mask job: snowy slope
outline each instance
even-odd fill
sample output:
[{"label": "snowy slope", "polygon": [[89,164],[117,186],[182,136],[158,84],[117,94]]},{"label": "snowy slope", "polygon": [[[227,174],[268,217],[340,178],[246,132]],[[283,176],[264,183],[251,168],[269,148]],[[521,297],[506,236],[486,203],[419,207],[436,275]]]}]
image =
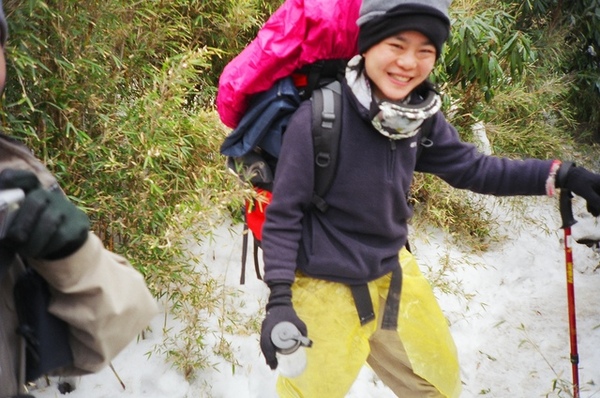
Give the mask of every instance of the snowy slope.
[{"label": "snowy slope", "polygon": [[[436,280],[442,273],[444,286],[449,287],[451,294],[436,288],[436,294],[449,321],[459,351],[464,387],[463,397],[568,397],[571,389],[560,390],[562,384],[571,382],[565,272],[565,257],[556,200],[548,198],[528,198],[514,211],[512,202],[487,199],[490,209],[499,222],[498,234],[507,236],[484,254],[473,254],[459,247],[438,231],[420,231],[413,233],[412,246],[424,273]],[[164,318],[163,314],[153,321],[153,332],[144,340],[132,344],[114,360],[114,366],[126,386],[124,391],[108,368],[98,374],[70,380],[78,385],[69,398],[131,397],[182,398],[214,397],[233,398],[274,398],[275,374],[264,363],[258,344],[258,335],[227,336],[235,350],[239,364],[232,372],[232,366],[216,357],[212,358],[214,366],[199,372],[192,383],[188,383],[158,355],[146,355],[160,339]],[[575,281],[582,397],[600,397],[600,302],[600,255],[584,245],[574,244]],[[241,239],[239,226],[222,226],[215,233],[215,240],[193,249],[204,256],[213,277],[244,292],[235,300],[240,300],[240,308],[251,317],[265,304],[267,288],[254,277],[250,258],[246,285],[239,286]],[[395,396],[365,367],[349,394],[349,398],[386,398]],[[37,398],[60,397],[55,384],[57,380],[52,380],[53,386],[38,388],[34,393]],[[582,209],[581,203],[575,203],[575,209]]]}]

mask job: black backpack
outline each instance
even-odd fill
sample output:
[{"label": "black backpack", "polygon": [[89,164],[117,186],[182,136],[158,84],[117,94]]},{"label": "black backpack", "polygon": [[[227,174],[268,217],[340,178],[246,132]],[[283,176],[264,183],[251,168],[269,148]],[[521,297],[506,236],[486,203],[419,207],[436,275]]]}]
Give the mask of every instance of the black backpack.
[{"label": "black backpack", "polygon": [[[305,76],[306,85],[297,88],[291,77],[279,81],[269,90],[254,97],[248,111],[238,126],[224,141],[220,150],[222,154],[226,155],[228,168],[245,182],[249,182],[256,189],[267,194],[264,200],[252,200],[247,202],[243,210],[244,220],[241,275],[239,284],[245,284],[246,263],[249,231],[252,232],[254,244],[253,258],[257,278],[261,279],[258,251],[261,245],[264,212],[269,202],[282,137],[290,117],[298,107],[302,99],[312,99],[312,135],[314,148],[315,184],[311,204],[324,213],[328,206],[323,198],[329,189],[335,176],[337,165],[342,113],[341,80],[345,66],[345,60],[328,60],[309,65],[298,72],[301,76]],[[428,140],[433,118],[427,118],[421,127],[421,143],[417,150],[417,158]]]}]

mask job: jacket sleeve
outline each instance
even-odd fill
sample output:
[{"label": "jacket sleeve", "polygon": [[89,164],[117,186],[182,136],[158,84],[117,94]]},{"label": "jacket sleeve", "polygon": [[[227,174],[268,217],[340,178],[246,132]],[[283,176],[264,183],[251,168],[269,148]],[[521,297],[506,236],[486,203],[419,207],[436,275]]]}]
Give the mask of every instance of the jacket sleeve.
[{"label": "jacket sleeve", "polygon": [[277,280],[293,282],[295,278],[296,262],[300,246],[303,226],[306,210],[310,206],[314,184],[314,169],[313,165],[314,153],[311,134],[311,123],[307,123],[312,117],[312,110],[310,101],[305,101],[294,114],[283,137],[280,159],[278,163],[273,188],[272,200],[266,210],[266,219],[263,226],[261,246],[263,250],[264,268],[264,279],[266,283]]},{"label": "jacket sleeve", "polygon": [[88,239],[81,249],[67,258],[54,261],[29,260],[29,262],[50,285],[52,292],[52,300],[49,311],[70,325],[70,337],[74,360],[74,368],[68,373],[81,374],[97,372],[104,367],[149,324],[150,320],[158,313],[158,306],[146,285],[143,276],[138,272],[122,257],[105,249],[100,239],[90,231]]},{"label": "jacket sleeve", "polygon": [[485,155],[477,150],[475,145],[461,141],[455,128],[447,122],[440,111],[436,116],[430,137],[431,145],[424,149],[416,165],[416,171],[435,174],[455,188],[470,190],[474,192],[499,196],[530,195],[546,195],[546,182],[548,178],[553,160],[529,159],[513,159],[502,157]]}]

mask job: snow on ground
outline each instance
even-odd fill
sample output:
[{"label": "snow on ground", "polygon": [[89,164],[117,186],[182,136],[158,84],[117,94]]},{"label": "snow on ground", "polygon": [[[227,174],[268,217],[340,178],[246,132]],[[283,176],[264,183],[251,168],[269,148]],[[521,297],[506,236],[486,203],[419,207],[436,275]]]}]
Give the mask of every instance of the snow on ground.
[{"label": "snow on ground", "polygon": [[[511,202],[486,198],[491,212],[499,221],[499,234],[507,237],[482,254],[474,254],[459,247],[438,231],[420,231],[411,238],[413,249],[425,274],[435,278],[442,272],[444,285],[451,292],[435,291],[448,320],[459,351],[464,387],[462,397],[570,397],[571,371],[563,236],[556,200],[547,198],[528,198],[514,211]],[[112,362],[126,387],[124,391],[110,369],[83,378],[69,379],[77,385],[70,398],[138,397],[163,398],[275,398],[274,384],[276,375],[265,364],[260,352],[257,333],[247,336],[228,336],[240,365],[234,367],[216,357],[211,359],[214,366],[198,372],[193,382],[188,382],[156,353],[147,355],[162,338],[163,314],[152,321],[152,331],[145,339],[131,344]],[[600,255],[585,245],[573,244],[575,290],[582,398],[600,397],[600,296]],[[241,290],[240,309],[254,317],[264,305],[268,292],[263,283],[255,278],[251,257],[248,265],[246,285],[240,286],[241,227],[224,225],[215,231],[215,239],[194,249],[204,256],[212,276],[228,285]],[[346,398],[385,398],[394,396],[366,366]],[[57,379],[52,379],[52,385],[32,391],[39,398],[62,397],[56,387]]]}]

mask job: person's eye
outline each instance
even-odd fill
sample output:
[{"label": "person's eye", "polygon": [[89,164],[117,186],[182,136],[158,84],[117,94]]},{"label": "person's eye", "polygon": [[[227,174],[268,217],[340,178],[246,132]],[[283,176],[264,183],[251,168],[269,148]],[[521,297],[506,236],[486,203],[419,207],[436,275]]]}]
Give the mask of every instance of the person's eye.
[{"label": "person's eye", "polygon": [[436,52],[436,51],[434,48],[430,47],[426,47],[421,49],[420,49],[419,53],[423,56],[435,56]]},{"label": "person's eye", "polygon": [[403,43],[397,42],[390,42],[388,43],[392,48],[397,49],[403,49],[404,47]]}]

